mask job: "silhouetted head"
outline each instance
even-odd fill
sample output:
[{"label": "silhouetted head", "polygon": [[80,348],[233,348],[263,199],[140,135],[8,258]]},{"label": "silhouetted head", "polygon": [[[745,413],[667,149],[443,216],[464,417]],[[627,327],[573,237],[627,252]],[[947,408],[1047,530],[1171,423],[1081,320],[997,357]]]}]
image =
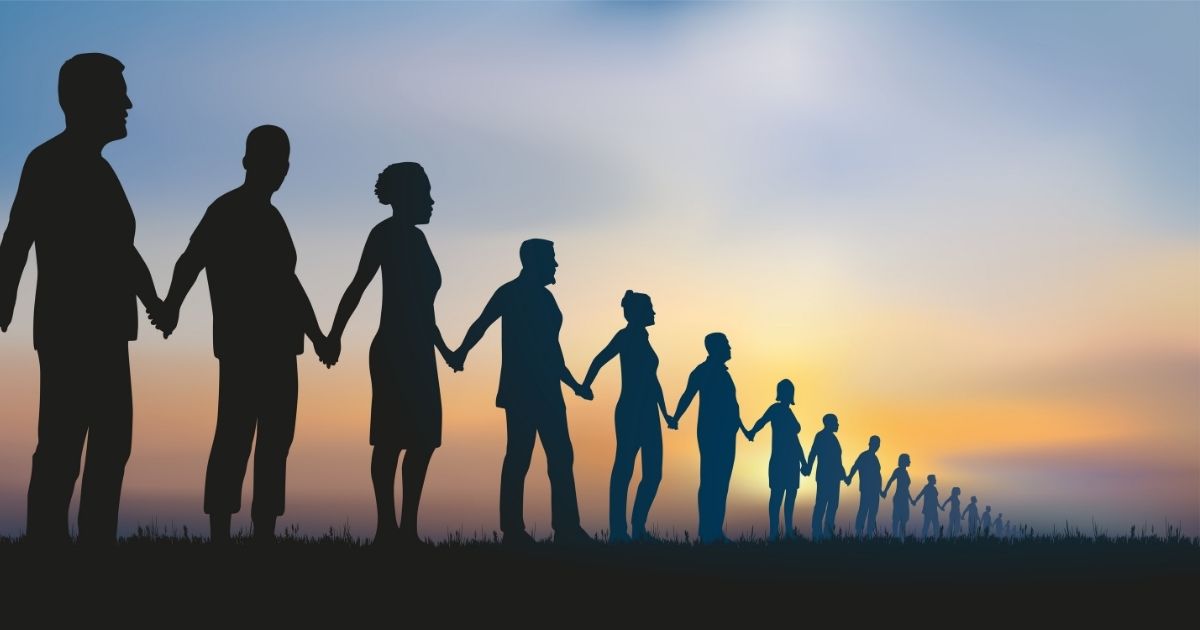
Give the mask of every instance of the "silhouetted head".
[{"label": "silhouetted head", "polygon": [[873,453],[878,451],[880,447],[881,443],[879,436],[875,435],[870,437],[869,442],[869,450]]},{"label": "silhouetted head", "polygon": [[975,496],[971,496],[970,499],[970,503],[977,503],[977,497]]},{"label": "silhouetted head", "polygon": [[795,389],[793,383],[788,379],[783,379],[777,383],[777,389],[776,400],[781,403],[788,405],[794,405]]},{"label": "silhouetted head", "polygon": [[422,166],[414,162],[403,162],[390,165],[379,174],[375,187],[375,192],[380,203],[391,206],[395,217],[406,224],[421,225],[429,223],[434,202],[431,196],[431,184]]},{"label": "silhouetted head", "polygon": [[837,432],[839,428],[839,422],[837,416],[834,414],[830,413],[823,416],[823,424],[826,430],[833,432]]},{"label": "silhouetted head", "polygon": [[530,239],[523,242],[520,247],[519,254],[522,267],[522,273],[544,285],[554,284],[557,265],[552,241],[541,239]]},{"label": "silhouetted head", "polygon": [[911,459],[908,453],[904,453],[899,455],[898,462],[898,467],[908,467],[911,463]]},{"label": "silhouetted head", "polygon": [[247,185],[253,188],[273,193],[280,188],[289,170],[290,141],[287,135],[282,128],[271,125],[262,125],[252,130],[247,136],[245,155],[242,162],[246,172]]},{"label": "silhouetted head", "polygon": [[58,83],[59,103],[65,115],[68,130],[80,133],[104,143],[127,136],[126,119],[132,104],[127,94],[127,87],[122,74],[124,67],[116,58],[100,53],[87,53],[73,56],[61,66]]},{"label": "silhouetted head", "polygon": [[991,510],[991,506],[989,505],[985,507],[985,512],[990,512]]},{"label": "silhouetted head", "polygon": [[953,487],[951,490],[951,496],[958,496],[962,493],[960,487]]},{"label": "silhouetted head", "polygon": [[936,484],[936,475],[932,474],[927,475],[927,480],[929,484],[934,485]]},{"label": "silhouetted head", "polygon": [[655,324],[655,316],[650,297],[646,294],[635,292],[631,290],[627,290],[622,298],[621,303],[626,321],[632,326],[651,326]]},{"label": "silhouetted head", "polygon": [[725,333],[715,332],[705,336],[704,341],[704,345],[710,359],[723,363],[731,359],[731,347]]}]

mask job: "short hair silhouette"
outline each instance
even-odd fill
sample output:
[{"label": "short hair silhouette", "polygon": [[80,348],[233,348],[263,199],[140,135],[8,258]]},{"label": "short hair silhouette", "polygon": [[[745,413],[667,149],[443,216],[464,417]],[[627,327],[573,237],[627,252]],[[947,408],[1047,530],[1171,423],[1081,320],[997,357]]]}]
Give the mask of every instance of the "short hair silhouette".
[{"label": "short hair silhouette", "polygon": [[262,125],[255,128],[247,135],[245,157],[247,163],[259,164],[264,162],[269,163],[287,159],[290,152],[290,141],[286,133],[282,128],[272,125]]},{"label": "short hair silhouette", "polygon": [[898,465],[907,465],[911,464],[911,459],[908,453],[901,453],[898,458]]},{"label": "short hair silhouette", "polygon": [[519,249],[519,256],[522,266],[528,266],[537,262],[539,257],[545,256],[553,254],[553,242],[546,239],[534,238],[522,242]]},{"label": "short hair silhouette", "polygon": [[111,85],[112,79],[121,75],[125,67],[118,59],[102,53],[82,53],[68,59],[60,68],[58,83],[58,97],[61,109],[68,115],[86,110],[92,105],[98,94],[103,94]]},{"label": "short hair silhouette", "polygon": [[714,332],[705,336],[704,341],[704,346],[709,353],[713,353],[722,348],[722,344],[728,345],[728,339],[724,333]]},{"label": "short hair silhouette", "polygon": [[824,427],[829,427],[838,422],[838,419],[836,415],[831,413],[824,415],[822,419]]},{"label": "short hair silhouette", "polygon": [[789,401],[794,399],[794,395],[795,389],[793,383],[788,379],[783,379],[777,383],[776,400],[780,402]]},{"label": "short hair silhouette", "polygon": [[378,176],[375,188],[375,192],[380,203],[384,205],[391,205],[402,198],[402,192],[416,186],[429,187],[430,183],[427,175],[421,164],[414,162],[402,162],[392,164],[386,167]]},{"label": "short hair silhouette", "polygon": [[927,477],[927,481],[931,482],[935,482],[936,480],[936,475],[934,474],[929,474]]},{"label": "short hair silhouette", "polygon": [[874,435],[869,438],[869,446],[874,448],[878,448],[881,442],[879,435]]}]

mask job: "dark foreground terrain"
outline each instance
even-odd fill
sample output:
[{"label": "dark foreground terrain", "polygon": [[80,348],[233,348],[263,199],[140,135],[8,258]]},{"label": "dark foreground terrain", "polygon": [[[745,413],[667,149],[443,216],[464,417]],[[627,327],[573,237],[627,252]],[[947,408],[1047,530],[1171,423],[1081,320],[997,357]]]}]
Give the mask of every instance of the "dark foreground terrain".
[{"label": "dark foreground terrain", "polygon": [[44,627],[66,618],[173,627],[228,620],[235,628],[253,622],[317,624],[330,627],[395,626],[459,626],[468,621],[501,627],[695,625],[731,621],[807,626],[814,620],[857,628],[865,620],[937,626],[1014,625],[1039,628],[1051,622],[1111,621],[1133,615],[1141,622],[1194,619],[1200,593],[1200,542],[1192,538],[1059,536],[1032,537],[1017,541],[983,540],[906,541],[744,542],[702,547],[678,542],[564,547],[547,542],[516,550],[490,541],[453,540],[422,549],[371,547],[349,537],[332,535],[316,538],[286,537],[267,547],[242,540],[222,548],[191,537],[135,536],[110,549],[46,548],[0,539],[0,604],[10,618],[28,620],[8,627]]}]

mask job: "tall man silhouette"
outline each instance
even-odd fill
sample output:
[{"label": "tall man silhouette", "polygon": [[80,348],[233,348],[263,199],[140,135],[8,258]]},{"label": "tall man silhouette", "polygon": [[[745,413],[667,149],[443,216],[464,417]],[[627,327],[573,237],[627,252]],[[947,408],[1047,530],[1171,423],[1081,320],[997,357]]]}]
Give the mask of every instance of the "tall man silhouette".
[{"label": "tall man silhouette", "polygon": [[288,173],[290,145],[284,130],[266,124],[251,131],[246,140],[244,184],[218,198],[209,207],[175,267],[171,287],[156,325],[168,336],[177,324],[180,306],[202,270],[207,272],[213,316],[213,347],[220,364],[218,414],[205,483],[204,510],[209,515],[212,541],[221,543],[229,538],[231,515],[240,510],[242,486],[253,442],[255,447],[254,492],[251,514],[256,538],[267,541],[273,537],[276,518],[284,513],[286,462],[295,429],[297,397],[297,356],[303,352],[305,334],[310,338],[320,355],[326,343],[307,295],[295,273],[297,255],[284,219],[270,201]]},{"label": "tall man silhouette", "polygon": [[877,531],[877,515],[882,489],[881,466],[877,454],[880,447],[880,438],[872,435],[869,440],[869,447],[858,456],[845,479],[846,485],[850,485],[853,478],[857,472],[860,482],[860,502],[855,521],[855,528],[856,536],[874,536]]},{"label": "tall man silhouette", "polygon": [[719,332],[706,335],[704,342],[709,357],[692,371],[672,419],[668,423],[669,429],[677,429],[679,419],[685,414],[695,395],[701,396],[697,425],[697,435],[700,453],[700,483],[698,492],[699,536],[702,542],[721,542],[726,540],[723,530],[728,492],[736,453],[737,432],[748,433],[741,419],[734,384],[725,363],[731,359],[731,347],[726,336]]},{"label": "tall man silhouette", "polygon": [[835,434],[840,426],[835,414],[826,414],[823,418],[824,429],[816,434],[810,451],[807,466],[803,471],[805,475],[809,475],[815,464],[817,488],[812,521],[813,540],[832,537],[840,496],[840,486],[846,478],[842,460],[842,449]]},{"label": "tall man silhouette", "polygon": [[26,161],[0,249],[0,329],[6,331],[12,319],[19,283],[31,247],[37,247],[38,274],[32,333],[40,364],[40,403],[37,446],[34,454],[28,495],[27,536],[35,541],[64,541],[68,536],[68,511],[86,438],[87,447],[78,518],[79,541],[86,543],[115,542],[120,494],[131,443],[132,407],[128,343],[137,337],[137,298],[152,313],[160,306],[149,271],[134,244],[135,218],[120,182],[101,152],[109,142],[126,137],[127,111],[132,108],[119,61],[107,55],[90,53],[74,56],[61,66],[58,85],[59,102],[66,119],[66,129],[31,152]]},{"label": "tall man silhouette", "polygon": [[531,460],[536,437],[540,437],[546,456],[551,489],[552,521],[556,542],[582,542],[591,540],[580,524],[573,470],[573,451],[569,436],[565,406],[560,383],[565,383],[578,395],[589,398],[566,366],[559,340],[563,317],[552,294],[546,287],[555,282],[556,263],[552,241],[533,238],[522,243],[519,252],[522,268],[518,277],[498,288],[477,319],[470,327],[461,346],[455,351],[453,368],[461,369],[467,355],[497,319],[501,319],[502,364],[496,405],[505,409],[507,425],[507,447],[502,470],[500,496],[500,519],[505,543],[529,543],[533,538],[526,532],[523,517],[524,484]]}]

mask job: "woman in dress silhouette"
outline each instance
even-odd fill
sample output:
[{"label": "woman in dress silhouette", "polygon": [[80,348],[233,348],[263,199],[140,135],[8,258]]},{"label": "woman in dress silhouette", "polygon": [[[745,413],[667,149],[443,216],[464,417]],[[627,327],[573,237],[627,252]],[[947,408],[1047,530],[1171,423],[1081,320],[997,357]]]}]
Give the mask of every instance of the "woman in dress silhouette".
[{"label": "woman in dress silhouette", "polygon": [[769,536],[771,540],[779,540],[779,513],[782,505],[784,524],[783,536],[790,538],[794,535],[793,519],[794,507],[800,480],[801,469],[807,465],[798,435],[801,427],[790,407],[795,404],[795,391],[793,383],[785,378],[777,384],[777,399],[745,436],[751,441],[769,422],[772,434],[772,449],[768,465],[769,497]]},{"label": "woman in dress silhouette", "polygon": [[[375,191],[380,203],[391,206],[393,215],[379,223],[368,236],[357,272],[343,296],[329,335],[328,365],[335,363],[340,352],[342,335],[367,286],[381,268],[383,277],[381,321],[369,353],[372,393],[370,442],[373,446],[371,470],[378,515],[375,543],[419,544],[417,516],[425,475],[433,452],[441,443],[442,413],[435,349],[446,359],[450,354],[435,321],[434,301],[441,284],[439,267],[419,226],[430,222],[433,203],[430,183],[422,167],[415,162],[391,164],[379,175]],[[401,451],[406,449],[403,465],[403,501],[399,528],[396,523],[394,493],[395,477]]]},{"label": "woman in dress silhouette", "polygon": [[615,410],[616,454],[610,481],[610,540],[614,542],[628,541],[630,536],[626,528],[626,511],[628,487],[632,477],[635,458],[641,451],[642,477],[637,490],[632,513],[632,530],[634,540],[647,538],[646,521],[662,477],[662,436],[659,416],[670,422],[657,372],[659,360],[650,343],[647,328],[655,324],[655,313],[648,295],[627,290],[621,302],[627,324],[593,360],[581,387],[590,396],[591,385],[602,367],[616,356],[620,355],[621,391]]},{"label": "woman in dress silhouette", "polygon": [[893,535],[902,539],[906,537],[906,530],[912,499],[910,495],[911,480],[907,470],[911,463],[910,455],[906,454],[901,454],[898,459],[898,465],[889,479],[881,494],[881,498],[885,498],[894,481],[896,485],[896,492],[893,499],[893,507],[892,530]]},{"label": "woman in dress silhouette", "polygon": [[961,533],[962,525],[961,502],[960,496],[962,490],[958,487],[953,487],[949,496],[946,501],[942,503],[943,510],[948,503],[950,505],[948,531],[948,537],[958,537]]}]

